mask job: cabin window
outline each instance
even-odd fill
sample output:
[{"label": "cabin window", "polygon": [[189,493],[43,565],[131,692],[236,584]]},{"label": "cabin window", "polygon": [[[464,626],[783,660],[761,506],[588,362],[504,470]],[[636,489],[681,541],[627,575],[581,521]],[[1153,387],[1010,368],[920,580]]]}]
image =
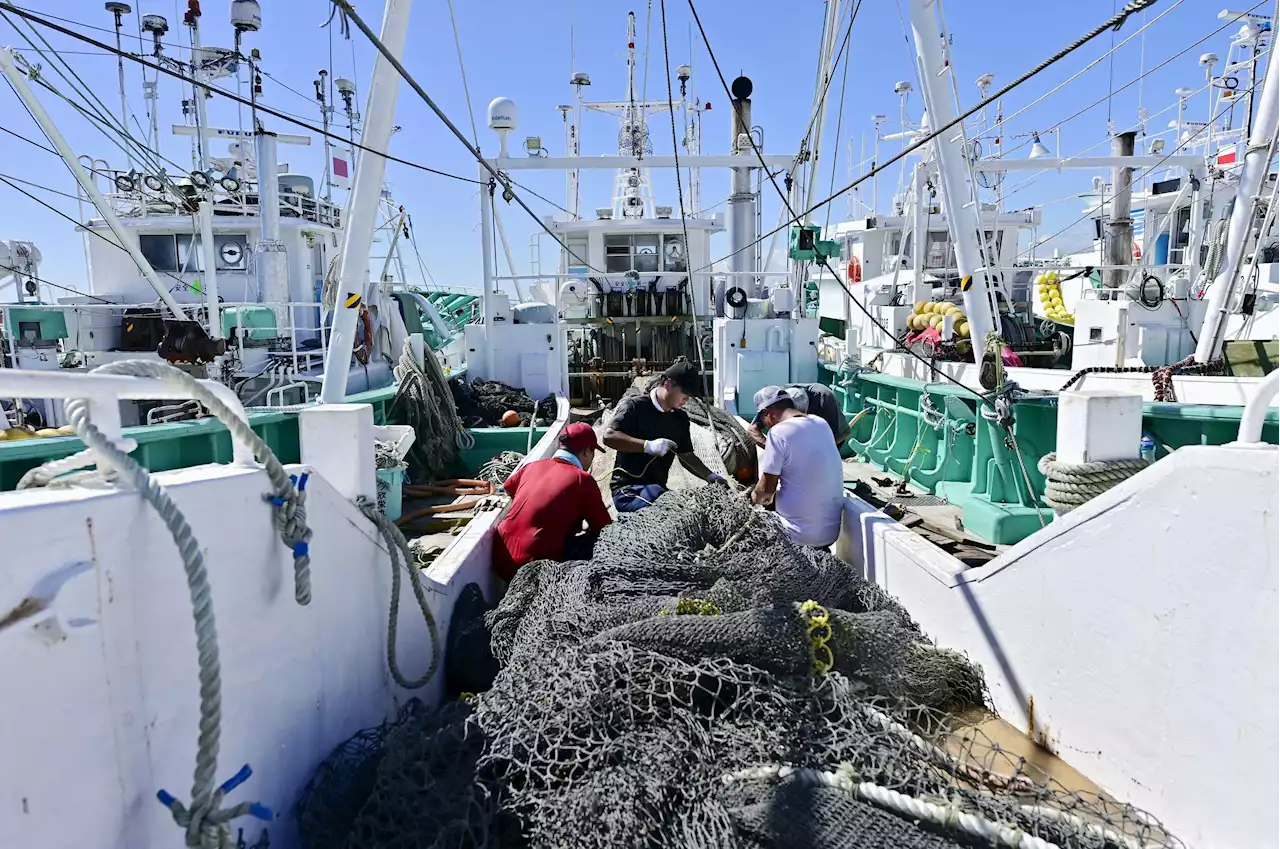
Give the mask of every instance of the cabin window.
[{"label": "cabin window", "polygon": [[[643,274],[659,273],[660,263],[667,266],[666,270],[684,270],[687,266],[682,239],[668,236],[663,242],[659,234],[609,234],[605,236],[606,271],[610,273],[622,273],[633,271]],[[658,255],[661,243],[663,249],[662,256]]]},{"label": "cabin window", "polygon": [[566,273],[573,274],[586,274],[589,269],[588,265],[589,257],[589,242],[587,234],[570,234],[565,237],[565,265]]},{"label": "cabin window", "polygon": [[139,236],[139,247],[141,252],[155,270],[161,272],[199,272],[203,271],[199,238],[190,234],[144,234]]}]

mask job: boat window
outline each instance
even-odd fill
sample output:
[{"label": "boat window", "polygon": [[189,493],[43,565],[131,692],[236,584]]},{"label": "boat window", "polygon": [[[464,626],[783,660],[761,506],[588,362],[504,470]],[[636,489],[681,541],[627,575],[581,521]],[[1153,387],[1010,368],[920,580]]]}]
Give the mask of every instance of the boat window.
[{"label": "boat window", "polygon": [[156,235],[144,234],[139,236],[139,246],[141,252],[148,262],[156,271],[171,272],[178,270],[178,258],[176,242],[172,234]]},{"label": "boat window", "polygon": [[[659,255],[660,234],[605,235],[606,271],[610,273],[621,273],[632,271],[649,274],[658,272],[661,259]],[[683,242],[677,237],[674,244],[669,236],[662,256],[670,257],[672,248],[678,248],[676,252],[683,262]]]},{"label": "boat window", "polygon": [[928,240],[926,245],[925,268],[939,269],[954,267],[954,249],[946,231],[931,231],[928,235]]},{"label": "boat window", "polygon": [[139,250],[154,269],[161,272],[203,272],[200,237],[189,234],[143,234],[139,236]]},{"label": "boat window", "polygon": [[671,272],[684,272],[688,270],[688,265],[683,237],[679,235],[665,235],[663,245],[663,270]]},{"label": "boat window", "polygon": [[655,234],[638,234],[633,237],[633,250],[634,270],[643,273],[657,273],[659,265],[658,246],[659,236]]},{"label": "boat window", "polygon": [[606,271],[610,273],[621,273],[631,270],[631,244],[629,235],[605,235]]},{"label": "boat window", "polygon": [[565,244],[568,249],[565,253],[565,267],[568,274],[584,274],[588,272],[589,252],[589,242],[587,234],[572,234],[565,237]]},{"label": "boat window", "polygon": [[1173,229],[1173,243],[1172,247],[1176,249],[1184,249],[1189,245],[1190,233],[1190,225],[1191,207],[1186,207],[1178,210],[1175,217],[1175,221]]}]

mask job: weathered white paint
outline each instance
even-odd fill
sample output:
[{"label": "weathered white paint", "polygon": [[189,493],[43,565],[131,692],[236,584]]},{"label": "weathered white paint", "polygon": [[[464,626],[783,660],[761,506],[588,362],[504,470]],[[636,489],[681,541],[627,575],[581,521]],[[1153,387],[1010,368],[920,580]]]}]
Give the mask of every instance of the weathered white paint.
[{"label": "weathered white paint", "polygon": [[1188,845],[1208,849],[1278,845],[1276,810],[1280,715],[1278,628],[1277,512],[1278,452],[1274,446],[1185,447],[1038,532],[982,568],[971,569],[850,495],[839,552],[902,602],[927,633],[941,645],[963,651],[982,666],[997,710],[1006,720],[1025,729],[1107,791],[1156,815]]},{"label": "weathered white paint", "polygon": [[[155,511],[130,492],[83,488],[0,493],[0,533],[5,553],[0,574],[0,621],[28,597],[44,597],[44,608],[0,628],[0,674],[8,683],[0,726],[0,847],[161,847],[181,844],[181,832],[154,796],[161,787],[186,800],[190,791],[196,744],[199,699],[194,631],[181,559]],[[312,559],[313,603],[303,608],[293,600],[290,554],[280,541],[271,508],[262,498],[271,488],[264,472],[231,466],[205,466],[157,475],[186,516],[207,556],[223,675],[221,779],[249,762],[255,773],[231,800],[257,799],[277,815],[269,827],[273,847],[297,844],[291,809],[319,761],[353,732],[381,722],[408,694],[392,686],[384,655],[391,566],[373,526],[319,475],[307,487]],[[400,662],[411,676],[427,667],[431,645],[411,593],[405,591],[400,626]],[[261,823],[245,820],[245,836],[252,844]]]},{"label": "weathered white paint", "polygon": [[1142,434],[1143,400],[1140,395],[1107,390],[1066,391],[1059,396],[1057,454],[1058,461],[1068,463],[1084,463],[1134,459],[1139,455]]},{"label": "weathered white paint", "polygon": [[373,451],[352,450],[354,446],[372,446],[374,438],[373,406],[366,404],[320,404],[299,411],[298,420],[301,458],[329,481],[336,491],[350,500],[360,496],[376,500],[376,471]]}]

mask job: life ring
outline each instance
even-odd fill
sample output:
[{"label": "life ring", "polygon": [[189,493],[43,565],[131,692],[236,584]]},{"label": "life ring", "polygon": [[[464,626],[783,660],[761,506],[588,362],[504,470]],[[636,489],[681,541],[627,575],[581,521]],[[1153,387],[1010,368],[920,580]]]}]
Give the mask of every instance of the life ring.
[{"label": "life ring", "polygon": [[374,331],[372,319],[367,306],[361,305],[359,319],[363,329],[363,338],[359,345],[352,348],[358,364],[366,365],[369,361],[373,346]]},{"label": "life ring", "polygon": [[861,283],[862,275],[861,261],[856,257],[852,257],[849,261],[847,267],[847,282],[852,283]]}]

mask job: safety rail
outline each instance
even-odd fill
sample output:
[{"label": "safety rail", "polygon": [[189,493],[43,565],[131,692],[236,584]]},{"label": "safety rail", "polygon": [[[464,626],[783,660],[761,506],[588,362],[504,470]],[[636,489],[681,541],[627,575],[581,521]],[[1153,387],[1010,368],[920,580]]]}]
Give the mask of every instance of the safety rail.
[{"label": "safety rail", "polygon": [[[123,438],[119,402],[123,400],[196,400],[191,388],[149,377],[11,369],[0,369],[0,397],[26,399],[84,399],[88,402],[89,414],[94,426],[113,442],[131,449]],[[230,409],[236,417],[248,424],[246,411],[236,394],[227,386],[212,380],[200,380],[195,382],[208,390]],[[253,453],[248,444],[236,438],[232,432],[233,463],[250,467],[256,465]]]},{"label": "safety rail", "polygon": [[[218,306],[221,313],[244,308],[271,309],[278,319],[271,338],[288,341],[288,350],[272,350],[270,356],[290,358],[294,373],[300,373],[323,363],[326,345],[321,319],[322,304],[312,302],[282,302],[272,303],[221,301]],[[114,318],[126,311],[153,310],[157,318],[162,317],[160,306],[154,302],[145,303],[15,304],[0,306],[0,310],[7,308],[17,308],[39,310],[52,310],[86,316],[108,315]],[[238,325],[228,339],[228,345],[236,350],[242,363],[247,344],[256,331],[268,329]],[[311,349],[299,347],[299,335],[310,335],[318,341],[318,347]],[[87,354],[75,344],[78,340],[75,330],[68,328],[73,351]],[[315,324],[306,324],[298,320],[307,313],[301,311],[314,312]],[[278,322],[283,315],[290,319],[282,325]],[[191,307],[202,308],[201,304],[192,302]],[[96,325],[85,329],[97,330],[102,328]]]},{"label": "safety rail", "polygon": [[[188,215],[185,203],[196,198],[173,194],[172,187],[176,185],[171,178],[158,189],[149,188],[142,181],[147,178],[134,176],[132,172],[106,167],[102,160],[95,160],[92,174],[107,186],[103,194],[119,216],[132,218],[157,216]],[[280,215],[285,218],[299,218],[333,228],[341,227],[341,208],[326,200],[281,190],[279,194]],[[209,186],[196,194],[212,195],[215,215],[257,216],[260,212],[258,182],[241,181],[238,189],[229,192],[214,179]],[[137,179],[137,188],[122,191],[119,187],[121,179]],[[176,184],[178,191],[188,187],[189,182]]]},{"label": "safety rail", "polygon": [[1237,438],[1238,443],[1261,443],[1263,430],[1269,407],[1273,405],[1280,390],[1280,370],[1273,370],[1261,381],[1247,403],[1242,413]]}]

